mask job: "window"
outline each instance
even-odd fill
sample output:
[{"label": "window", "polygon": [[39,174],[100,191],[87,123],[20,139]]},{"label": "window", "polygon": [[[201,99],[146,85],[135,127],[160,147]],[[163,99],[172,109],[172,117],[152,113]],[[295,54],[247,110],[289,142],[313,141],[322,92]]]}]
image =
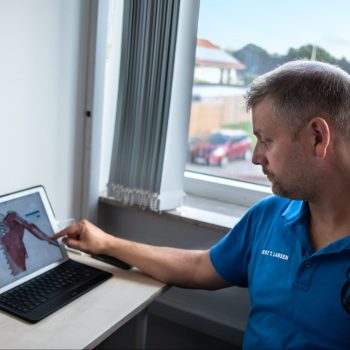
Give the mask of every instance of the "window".
[{"label": "window", "polygon": [[[349,28],[348,14],[350,9],[350,3],[345,0],[328,1],[324,0],[289,0],[281,2],[253,0],[249,1],[243,0],[230,1],[226,0],[201,0],[199,15],[195,69],[188,143],[188,151],[185,178],[185,191],[231,201],[241,201],[242,197],[247,205],[271,192],[269,182],[259,167],[250,162],[256,139],[252,133],[251,115],[245,111],[243,95],[251,82],[258,76],[288,61],[301,58],[314,59],[337,64],[350,73],[350,42],[348,38]],[[238,188],[240,192],[226,194],[227,198],[220,198],[221,194]],[[247,200],[248,189],[259,194],[254,195]],[[225,191],[218,190],[224,182],[226,187]]]}]

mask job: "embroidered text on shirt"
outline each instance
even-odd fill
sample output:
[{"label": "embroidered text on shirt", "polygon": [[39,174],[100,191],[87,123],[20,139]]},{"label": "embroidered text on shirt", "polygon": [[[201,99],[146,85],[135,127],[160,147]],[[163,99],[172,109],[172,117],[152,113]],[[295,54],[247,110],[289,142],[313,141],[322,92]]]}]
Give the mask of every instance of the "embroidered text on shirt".
[{"label": "embroidered text on shirt", "polygon": [[289,256],[278,252],[268,250],[264,250],[264,248],[261,252],[262,255],[265,255],[284,260],[288,260],[289,258]]}]

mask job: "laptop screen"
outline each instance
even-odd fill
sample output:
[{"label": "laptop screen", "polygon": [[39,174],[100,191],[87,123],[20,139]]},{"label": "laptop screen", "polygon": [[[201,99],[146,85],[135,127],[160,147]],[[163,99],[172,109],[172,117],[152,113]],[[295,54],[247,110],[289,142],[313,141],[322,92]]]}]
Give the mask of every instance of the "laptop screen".
[{"label": "laptop screen", "polygon": [[22,279],[48,266],[61,261],[65,258],[63,251],[58,243],[51,241],[49,237],[53,235],[54,231],[41,196],[44,189],[40,188],[25,195],[15,195],[6,200],[7,197],[1,198],[0,203],[0,289],[5,286],[14,282]]}]

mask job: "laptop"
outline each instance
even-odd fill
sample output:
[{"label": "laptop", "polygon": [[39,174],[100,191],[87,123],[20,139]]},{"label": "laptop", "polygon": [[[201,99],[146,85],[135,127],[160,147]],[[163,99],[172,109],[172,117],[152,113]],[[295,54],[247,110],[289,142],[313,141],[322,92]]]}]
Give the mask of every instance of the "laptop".
[{"label": "laptop", "polygon": [[58,231],[54,214],[45,190],[42,185],[12,193],[0,196],[0,310],[32,323],[39,321],[90,290],[111,277],[111,273],[69,259],[66,248],[61,242],[51,240],[52,235]]}]

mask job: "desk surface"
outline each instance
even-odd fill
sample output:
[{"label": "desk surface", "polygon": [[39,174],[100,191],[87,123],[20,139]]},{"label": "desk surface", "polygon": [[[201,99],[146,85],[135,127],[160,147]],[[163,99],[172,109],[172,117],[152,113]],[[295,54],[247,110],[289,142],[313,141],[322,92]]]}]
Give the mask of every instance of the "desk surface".
[{"label": "desk surface", "polygon": [[147,276],[135,269],[129,270],[123,270],[96,260],[84,255],[70,254],[71,258],[113,273],[113,277],[44,319],[35,324],[31,324],[11,316],[0,311],[0,348],[13,349],[72,349],[93,348],[108,337],[116,330],[146,307],[160,294],[166,289],[165,285]]}]

